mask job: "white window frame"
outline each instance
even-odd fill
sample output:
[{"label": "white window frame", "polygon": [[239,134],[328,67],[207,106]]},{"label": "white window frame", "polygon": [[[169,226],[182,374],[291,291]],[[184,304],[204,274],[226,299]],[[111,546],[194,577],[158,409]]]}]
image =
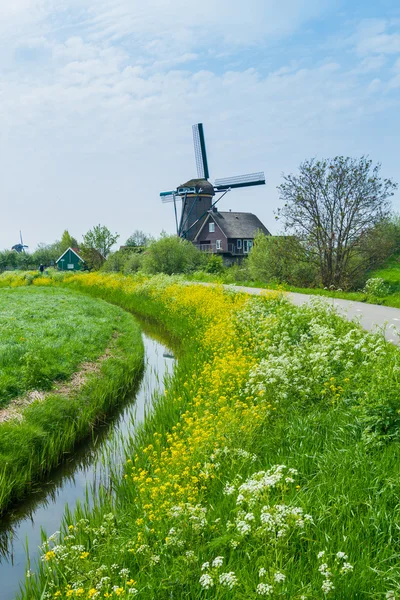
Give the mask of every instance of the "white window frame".
[{"label": "white window frame", "polygon": [[222,248],[222,240],[216,240],[216,250],[221,250]]},{"label": "white window frame", "polygon": [[245,239],[247,240],[243,240],[243,252],[244,254],[248,254],[253,246],[253,240],[251,239]]},{"label": "white window frame", "polygon": [[213,222],[209,222],[209,233],[214,233],[215,231],[215,223]]},{"label": "white window frame", "polygon": [[242,249],[242,241],[241,239],[237,239],[237,244],[236,242],[237,249]]}]

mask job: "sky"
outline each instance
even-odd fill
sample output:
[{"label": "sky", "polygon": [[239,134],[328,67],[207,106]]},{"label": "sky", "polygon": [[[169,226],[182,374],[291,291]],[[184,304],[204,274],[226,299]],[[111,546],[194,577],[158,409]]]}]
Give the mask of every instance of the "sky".
[{"label": "sky", "polygon": [[[174,234],[173,204],[162,204],[158,192],[173,189],[196,175],[191,124],[202,122],[204,126],[211,180],[264,170],[267,185],[230,191],[221,201],[219,210],[254,212],[273,234],[283,229],[274,213],[281,204],[277,188],[284,174],[295,173],[302,160],[343,155],[355,157],[365,155],[382,164],[382,175],[400,182],[400,4],[395,0],[274,0],[53,0],[15,0],[0,3],[0,248],[9,248],[19,241],[19,230],[30,249],[59,239],[66,228],[77,239],[98,223],[119,234],[121,244],[137,229],[156,236],[163,230]],[[393,208],[400,212],[400,193],[393,197]]]}]

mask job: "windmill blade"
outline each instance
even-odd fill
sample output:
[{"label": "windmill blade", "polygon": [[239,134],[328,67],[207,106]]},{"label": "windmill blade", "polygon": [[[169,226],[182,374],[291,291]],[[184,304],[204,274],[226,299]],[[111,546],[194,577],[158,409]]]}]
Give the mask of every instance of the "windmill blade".
[{"label": "windmill blade", "polygon": [[203,126],[204,124],[200,123],[192,126],[193,132],[193,136],[196,162],[198,175],[199,179],[209,179],[209,174],[207,158],[205,142]]},{"label": "windmill blade", "polygon": [[265,184],[265,176],[263,172],[249,174],[219,179],[215,180],[214,187],[219,191],[221,191],[230,188],[236,188],[253,186]]},{"label": "windmill blade", "polygon": [[176,195],[174,191],[166,191],[160,193],[161,200],[164,204],[165,203],[173,202],[174,200],[175,195]]}]

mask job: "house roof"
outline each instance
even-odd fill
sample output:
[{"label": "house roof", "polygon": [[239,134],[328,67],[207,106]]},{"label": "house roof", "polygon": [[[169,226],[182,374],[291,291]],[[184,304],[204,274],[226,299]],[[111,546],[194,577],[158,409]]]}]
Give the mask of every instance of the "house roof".
[{"label": "house roof", "polygon": [[[227,238],[246,238],[253,239],[256,235],[259,230],[266,235],[270,235],[270,233],[257,216],[251,213],[237,212],[222,212],[216,211],[209,214]],[[198,239],[203,228],[208,220],[208,218],[198,233],[196,237]]]},{"label": "house roof", "polygon": [[77,247],[76,249],[70,247],[55,261],[57,264],[70,249],[82,262],[85,262],[83,258],[79,255]]}]

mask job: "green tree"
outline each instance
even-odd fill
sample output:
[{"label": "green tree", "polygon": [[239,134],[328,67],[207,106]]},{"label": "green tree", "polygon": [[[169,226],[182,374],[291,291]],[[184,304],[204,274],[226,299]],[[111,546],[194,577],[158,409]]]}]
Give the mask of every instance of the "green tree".
[{"label": "green tree", "polygon": [[392,181],[380,177],[380,164],[373,166],[372,161],[364,157],[357,159],[339,156],[333,159],[307,160],[300,165],[298,174],[284,175],[284,181],[278,188],[284,205],[278,212],[278,216],[282,218],[286,231],[294,233],[308,248],[310,258],[318,267],[323,285],[328,286],[343,287],[346,282],[351,282],[361,265],[359,248],[362,237],[370,230],[390,216],[390,199],[398,185]]},{"label": "green tree", "polygon": [[117,241],[120,236],[116,233],[114,234],[105,226],[99,225],[95,226],[90,230],[83,236],[83,244],[82,246],[86,249],[95,249],[106,258],[110,251],[112,247]]},{"label": "green tree", "polygon": [[248,266],[252,279],[268,282],[286,283],[299,286],[310,286],[318,283],[318,270],[309,259],[307,251],[303,243],[295,236],[269,236],[259,233],[255,238],[253,247],[248,257]]},{"label": "green tree", "polygon": [[64,230],[61,240],[59,243],[60,254],[61,254],[66,251],[69,247],[74,248],[78,247],[78,243],[76,239],[69,234],[68,230]]},{"label": "green tree", "polygon": [[83,270],[88,270],[90,271],[95,270],[99,270],[104,264],[106,260],[101,252],[99,252],[96,248],[88,247],[84,245],[81,245],[79,253],[81,257],[82,257],[84,261],[83,266]]},{"label": "green tree", "polygon": [[151,241],[154,239],[149,235],[140,230],[135,230],[129,237],[126,241],[124,245],[131,247],[144,247],[148,246]]},{"label": "green tree", "polygon": [[152,274],[161,272],[169,275],[174,274],[191,272],[204,265],[206,259],[198,249],[190,242],[174,235],[169,236],[163,233],[160,239],[151,243],[149,247],[143,256],[143,270],[148,273]]},{"label": "green tree", "polygon": [[56,260],[58,259],[61,254],[60,249],[60,242],[56,242],[52,244],[39,244],[31,256],[31,263],[37,267],[38,265],[42,264],[46,266],[54,265]]}]

